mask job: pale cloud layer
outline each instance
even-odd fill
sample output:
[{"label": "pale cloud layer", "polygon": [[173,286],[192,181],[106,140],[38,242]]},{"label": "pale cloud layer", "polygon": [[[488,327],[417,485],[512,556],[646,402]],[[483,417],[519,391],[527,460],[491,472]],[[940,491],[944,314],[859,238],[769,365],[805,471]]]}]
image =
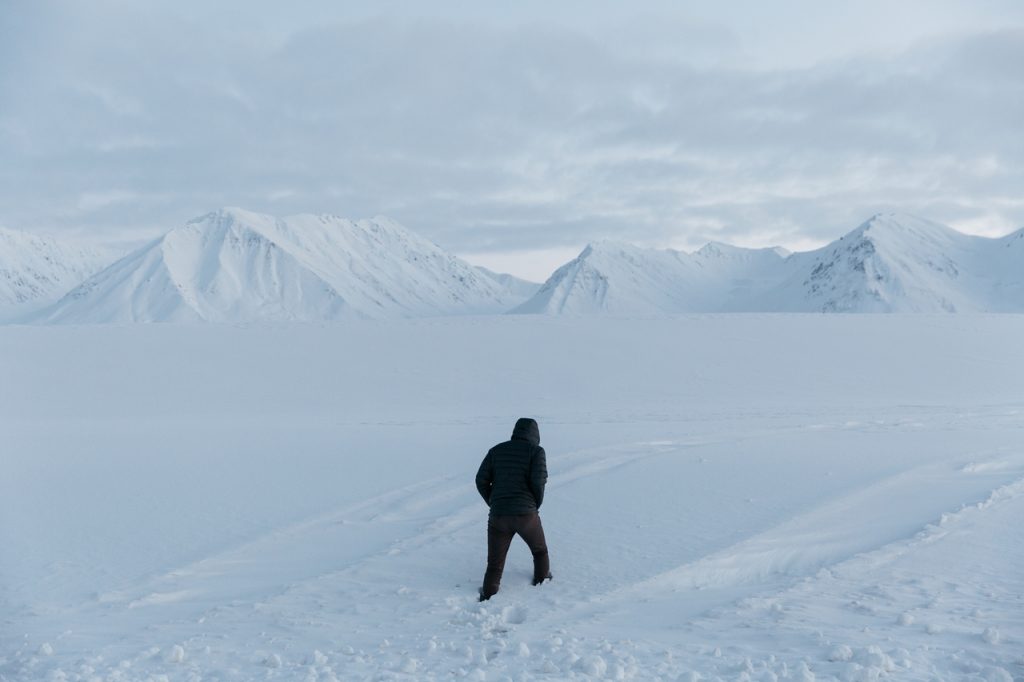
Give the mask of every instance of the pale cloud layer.
[{"label": "pale cloud layer", "polygon": [[537,277],[552,261],[594,239],[620,239],[648,245],[693,248],[712,238],[752,246],[779,244],[799,250],[834,238],[874,212],[895,209],[917,213],[974,232],[999,235],[1024,224],[1024,70],[1024,9],[1017,3],[901,3],[897,13],[882,3],[853,3],[838,16],[833,3],[739,3],[731,16],[709,10],[681,14],[674,3],[650,2],[630,14],[617,5],[567,3],[554,15],[537,3],[487,11],[478,3],[447,3],[424,17],[421,3],[314,4],[211,3],[215,8],[116,2],[48,3],[5,3],[0,18],[0,224],[29,230],[68,231],[114,237],[148,236],[217,206],[236,205],[278,214],[314,211],[351,216],[390,215],[449,249]]}]

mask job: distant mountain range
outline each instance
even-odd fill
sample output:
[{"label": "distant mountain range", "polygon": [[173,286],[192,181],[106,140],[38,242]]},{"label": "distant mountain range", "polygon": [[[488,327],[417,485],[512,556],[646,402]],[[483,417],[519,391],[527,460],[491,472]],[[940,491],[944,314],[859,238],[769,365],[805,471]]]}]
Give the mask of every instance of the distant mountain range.
[{"label": "distant mountain range", "polygon": [[550,314],[630,314],[708,312],[1024,312],[1024,229],[997,240],[966,235],[943,225],[904,214],[878,214],[848,234],[818,250],[792,254],[780,249],[748,249],[712,243],[692,254],[670,250],[643,249],[625,244],[603,242],[588,246],[577,258],[558,269],[531,298],[512,312]]},{"label": "distant mountain range", "polygon": [[966,235],[938,223],[903,214],[878,214],[841,238],[814,252],[790,253],[781,248],[749,249],[712,242],[696,252],[648,249],[617,242],[594,242],[540,285],[471,265],[386,218],[353,221],[330,215],[302,215],[280,218],[234,208],[219,210],[188,222],[115,262],[112,252],[72,246],[10,230],[0,230],[0,305],[9,320],[25,323],[75,323],[321,321],[491,313],[564,315],[741,312],[1024,312],[1024,229],[997,240]]}]

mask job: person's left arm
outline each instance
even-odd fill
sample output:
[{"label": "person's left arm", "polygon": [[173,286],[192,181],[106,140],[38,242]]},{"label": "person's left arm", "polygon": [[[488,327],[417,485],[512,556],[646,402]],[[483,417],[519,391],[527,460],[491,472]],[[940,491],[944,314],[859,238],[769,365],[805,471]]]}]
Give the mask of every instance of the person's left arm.
[{"label": "person's left arm", "polygon": [[548,476],[546,461],[546,454],[543,447],[538,447],[531,461],[529,483],[538,511],[543,501],[545,489]]}]

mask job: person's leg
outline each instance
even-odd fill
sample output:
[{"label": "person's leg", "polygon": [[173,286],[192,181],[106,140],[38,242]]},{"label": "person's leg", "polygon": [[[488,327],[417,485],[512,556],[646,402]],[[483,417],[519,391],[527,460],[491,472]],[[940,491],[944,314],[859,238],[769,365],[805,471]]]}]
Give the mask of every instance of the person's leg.
[{"label": "person's leg", "polygon": [[498,592],[505,562],[511,541],[514,535],[514,531],[503,517],[489,517],[488,522],[488,550],[487,565],[481,595],[482,600],[488,599]]},{"label": "person's leg", "polygon": [[539,514],[534,514],[525,518],[517,530],[519,534],[527,544],[533,556],[534,564],[534,573],[533,584],[536,585],[551,577],[549,557],[544,533]]}]

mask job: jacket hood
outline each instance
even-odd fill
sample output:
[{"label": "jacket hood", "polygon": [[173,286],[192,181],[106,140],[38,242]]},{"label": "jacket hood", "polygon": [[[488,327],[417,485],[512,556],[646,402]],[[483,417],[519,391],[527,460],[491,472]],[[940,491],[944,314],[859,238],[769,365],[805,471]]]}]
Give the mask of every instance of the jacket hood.
[{"label": "jacket hood", "polygon": [[539,428],[537,422],[531,418],[519,418],[516,423],[512,435],[512,439],[524,440],[537,447],[540,442]]}]

